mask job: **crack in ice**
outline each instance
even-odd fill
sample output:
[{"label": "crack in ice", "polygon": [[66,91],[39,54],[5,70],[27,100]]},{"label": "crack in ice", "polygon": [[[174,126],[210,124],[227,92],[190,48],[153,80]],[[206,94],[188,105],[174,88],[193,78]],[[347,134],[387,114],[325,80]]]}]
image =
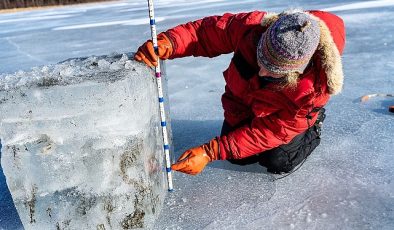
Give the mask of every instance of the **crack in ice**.
[{"label": "crack in ice", "polygon": [[16,43],[9,38],[11,37],[6,37],[5,40],[11,45],[15,47],[17,52],[28,57],[29,58],[33,60],[38,61],[42,63],[44,63],[44,60],[36,57],[22,50],[20,46]]}]

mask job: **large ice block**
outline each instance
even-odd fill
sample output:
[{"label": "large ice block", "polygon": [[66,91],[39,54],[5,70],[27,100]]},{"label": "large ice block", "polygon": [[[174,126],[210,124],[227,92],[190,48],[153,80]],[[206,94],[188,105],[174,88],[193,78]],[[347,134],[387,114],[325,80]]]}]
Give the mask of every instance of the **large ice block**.
[{"label": "large ice block", "polygon": [[141,64],[130,60],[130,56],[124,54],[101,57],[94,57],[68,60],[55,65],[34,68],[30,71],[0,76],[0,137],[3,143],[1,162],[9,189],[25,229],[123,229],[150,228],[161,209],[166,191],[165,169],[157,90],[153,71]]}]

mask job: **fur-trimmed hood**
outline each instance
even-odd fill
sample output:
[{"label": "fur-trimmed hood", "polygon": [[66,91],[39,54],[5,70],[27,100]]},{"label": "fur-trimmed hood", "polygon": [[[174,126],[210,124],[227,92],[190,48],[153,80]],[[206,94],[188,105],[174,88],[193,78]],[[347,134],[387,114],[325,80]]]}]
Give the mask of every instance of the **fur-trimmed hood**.
[{"label": "fur-trimmed hood", "polygon": [[320,29],[321,33],[320,40],[317,50],[319,52],[323,69],[324,69],[327,77],[327,82],[329,93],[334,95],[340,93],[342,89],[343,85],[344,77],[342,64],[340,52],[327,25],[320,17],[314,15],[313,12],[306,12],[298,10],[293,10],[291,11],[286,11],[280,14],[274,13],[267,13],[263,18],[261,24],[262,26],[267,27],[273,23],[282,15],[297,12],[302,12],[309,15],[314,19],[319,22]]}]

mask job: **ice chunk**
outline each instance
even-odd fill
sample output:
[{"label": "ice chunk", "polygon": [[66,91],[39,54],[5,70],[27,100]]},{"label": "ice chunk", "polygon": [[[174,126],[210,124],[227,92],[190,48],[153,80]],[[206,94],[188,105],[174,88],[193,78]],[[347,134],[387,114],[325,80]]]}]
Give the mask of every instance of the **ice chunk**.
[{"label": "ice chunk", "polygon": [[98,63],[98,66],[102,69],[106,69],[110,67],[110,63],[108,61],[104,60],[100,60]]},{"label": "ice chunk", "polygon": [[156,85],[153,72],[141,64],[130,60],[127,55],[113,55],[109,57],[93,57],[69,60],[55,65],[35,68],[28,72],[20,72],[0,77],[0,136],[3,145],[1,161],[8,186],[25,229],[112,229],[151,228],[160,211],[166,191],[166,183],[164,169],[162,137],[160,123]]}]

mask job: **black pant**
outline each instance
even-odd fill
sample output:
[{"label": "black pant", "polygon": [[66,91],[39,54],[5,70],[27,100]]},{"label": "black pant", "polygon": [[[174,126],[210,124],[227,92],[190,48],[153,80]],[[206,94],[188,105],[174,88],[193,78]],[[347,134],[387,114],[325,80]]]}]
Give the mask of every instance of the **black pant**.
[{"label": "black pant", "polygon": [[[320,143],[321,125],[325,117],[325,110],[323,107],[319,112],[318,118],[316,122],[308,129],[303,133],[296,136],[291,142],[249,157],[241,159],[230,159],[229,162],[239,165],[246,165],[256,163],[258,162],[262,166],[266,167],[268,172],[276,173],[289,172],[306,159],[311,153]],[[231,127],[225,120],[222,127],[221,135],[224,135],[228,133],[237,128],[238,127]]]}]

